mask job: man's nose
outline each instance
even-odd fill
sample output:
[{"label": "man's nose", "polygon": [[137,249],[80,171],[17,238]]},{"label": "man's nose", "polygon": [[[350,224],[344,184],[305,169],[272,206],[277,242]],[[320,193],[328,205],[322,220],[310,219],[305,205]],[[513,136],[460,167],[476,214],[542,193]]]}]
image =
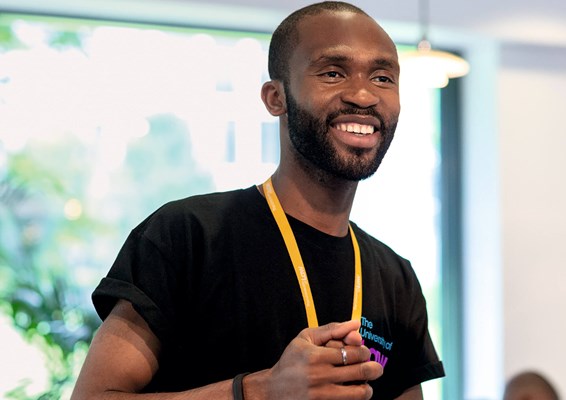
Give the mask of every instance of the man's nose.
[{"label": "man's nose", "polygon": [[379,88],[369,80],[361,78],[351,78],[341,96],[344,103],[361,108],[369,108],[377,105],[380,101],[379,92],[378,94]]}]

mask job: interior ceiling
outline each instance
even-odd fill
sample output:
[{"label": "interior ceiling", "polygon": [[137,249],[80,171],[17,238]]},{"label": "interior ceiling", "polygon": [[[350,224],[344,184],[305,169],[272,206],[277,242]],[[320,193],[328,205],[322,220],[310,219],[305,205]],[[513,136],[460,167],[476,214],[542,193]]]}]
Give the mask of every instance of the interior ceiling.
[{"label": "interior ceiling", "polygon": [[[566,0],[476,0],[472,1],[460,0],[428,0],[429,6],[429,15],[431,26],[458,30],[491,37],[507,42],[535,44],[553,46],[566,47]],[[417,22],[419,17],[419,0],[349,0],[359,6],[377,19],[398,22]],[[295,0],[210,0],[209,3],[257,6],[267,6],[287,12],[311,3],[313,1]]]},{"label": "interior ceiling", "polygon": [[[419,1],[428,1],[431,33],[437,28],[488,37],[507,43],[546,46],[566,51],[566,0],[381,0],[347,0],[362,8],[379,21],[398,23],[417,23],[419,16]],[[246,7],[259,7],[277,16],[276,20],[294,10],[318,0],[73,0],[51,0],[47,2],[43,0],[0,0],[0,11],[23,11],[87,15],[121,15],[127,17],[142,12],[147,20],[160,14],[177,15],[178,20],[194,19],[205,4],[218,8],[230,8],[229,14],[233,15],[232,19],[238,19],[237,10],[244,9],[247,13],[244,19],[249,19],[250,13],[255,16],[259,23],[265,23],[267,27],[277,24],[257,10],[250,10]],[[231,22],[224,21],[228,26]]]},{"label": "interior ceiling", "polygon": [[[566,46],[566,0],[477,0],[473,1],[429,0],[430,20],[432,25],[438,25],[454,29],[465,30],[478,34],[494,37],[503,41],[558,46]],[[383,14],[384,18],[409,20],[414,22],[418,21],[418,0],[402,0],[398,2],[388,1],[382,1],[383,5],[388,4],[387,8],[376,5],[376,1],[360,0],[360,4],[370,7],[379,15]]]}]

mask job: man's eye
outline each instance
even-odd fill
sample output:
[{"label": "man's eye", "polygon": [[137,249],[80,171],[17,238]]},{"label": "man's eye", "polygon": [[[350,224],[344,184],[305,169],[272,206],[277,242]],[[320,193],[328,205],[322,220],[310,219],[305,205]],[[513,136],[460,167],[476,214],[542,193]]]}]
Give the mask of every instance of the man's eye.
[{"label": "man's eye", "polygon": [[386,83],[393,82],[392,79],[386,76],[379,76],[375,78],[373,78],[377,81],[382,83]]},{"label": "man's eye", "polygon": [[323,74],[323,76],[331,78],[336,78],[340,77],[340,74],[336,71],[328,71]]}]

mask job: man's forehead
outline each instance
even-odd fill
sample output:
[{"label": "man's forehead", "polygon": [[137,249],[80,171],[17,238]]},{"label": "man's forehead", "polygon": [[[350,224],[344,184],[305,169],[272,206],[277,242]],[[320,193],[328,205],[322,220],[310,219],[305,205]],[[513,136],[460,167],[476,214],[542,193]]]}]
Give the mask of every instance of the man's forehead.
[{"label": "man's forehead", "polygon": [[374,57],[378,53],[380,58],[389,58],[393,60],[397,60],[397,51],[396,46],[384,30],[370,17],[364,14],[349,12],[331,12],[328,11],[307,17],[297,26],[298,42],[294,51],[311,62],[324,57],[348,57],[361,56],[360,49],[369,57]]},{"label": "man's forehead", "polygon": [[369,42],[373,42],[373,46],[378,47],[395,49],[395,45],[388,35],[375,20],[364,14],[347,11],[323,11],[323,12],[305,17],[297,26],[298,44],[306,44],[309,46],[337,46],[351,42],[357,39],[363,38]]}]

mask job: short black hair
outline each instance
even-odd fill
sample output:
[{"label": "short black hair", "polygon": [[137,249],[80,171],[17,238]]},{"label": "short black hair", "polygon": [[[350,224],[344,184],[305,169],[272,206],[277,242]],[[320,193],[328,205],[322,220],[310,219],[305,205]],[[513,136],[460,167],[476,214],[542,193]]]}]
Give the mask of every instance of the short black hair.
[{"label": "short black hair", "polygon": [[298,33],[297,26],[305,17],[317,15],[326,11],[337,12],[346,11],[358,14],[369,15],[359,8],[349,3],[338,1],[324,1],[307,6],[296,11],[291,14],[281,22],[274,32],[271,39],[268,58],[268,69],[269,75],[272,80],[279,80],[287,84],[289,75],[289,59],[291,58],[292,52],[298,43]]}]

